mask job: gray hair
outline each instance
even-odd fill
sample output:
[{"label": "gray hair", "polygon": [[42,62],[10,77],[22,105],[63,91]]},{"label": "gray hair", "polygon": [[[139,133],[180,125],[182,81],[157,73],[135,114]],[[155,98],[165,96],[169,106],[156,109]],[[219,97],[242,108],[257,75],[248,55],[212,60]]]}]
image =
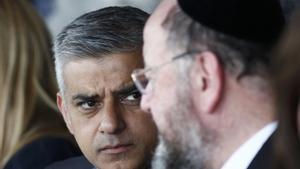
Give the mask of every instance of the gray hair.
[{"label": "gray hair", "polygon": [[[218,58],[222,65],[226,68],[228,72],[237,74],[239,78],[245,75],[257,74],[262,73],[267,73],[267,69],[269,64],[269,52],[270,46],[266,46],[262,44],[257,44],[223,34],[224,33],[217,32],[202,25],[198,23],[193,20],[188,16],[181,11],[178,6],[174,6],[164,21],[162,26],[169,32],[168,39],[168,44],[170,48],[178,48],[187,51],[193,51],[198,50],[199,52],[204,51],[210,51],[214,53]],[[188,60],[185,65],[190,66],[194,58],[195,57],[187,57]]]},{"label": "gray hair", "polygon": [[143,28],[149,15],[145,12],[139,9],[132,7],[108,7],[102,9],[87,13],[79,17],[64,28],[60,34],[56,38],[54,43],[55,65],[56,75],[60,92],[64,91],[63,69],[64,65],[71,61],[78,59],[91,58],[98,58],[100,59],[105,56],[116,53],[124,53],[137,51],[142,49],[143,41]]}]

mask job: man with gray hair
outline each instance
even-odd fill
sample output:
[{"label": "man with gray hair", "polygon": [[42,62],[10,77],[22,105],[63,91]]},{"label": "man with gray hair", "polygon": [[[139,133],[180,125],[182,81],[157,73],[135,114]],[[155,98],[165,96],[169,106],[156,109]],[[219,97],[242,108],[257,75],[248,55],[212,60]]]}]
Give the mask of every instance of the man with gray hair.
[{"label": "man with gray hair", "polygon": [[268,71],[269,51],[279,35],[283,26],[284,22],[279,3],[275,0],[179,0],[179,6],[175,0],[166,0],[161,3],[148,20],[144,32],[144,51],[145,69],[135,70],[132,76],[142,95],[141,107],[151,113],[161,134],[161,140],[156,152],[153,163],[153,169],[247,169],[271,169],[272,161],[270,150],[272,134],[276,128],[273,105],[273,96],[270,83],[270,75]]},{"label": "man with gray hair", "polygon": [[[150,114],[145,113],[141,110],[139,105],[141,96],[130,77],[131,72],[135,69],[143,67],[142,51],[142,31],[148,14],[136,8],[130,7],[109,7],[84,14],[65,27],[55,40],[54,53],[55,51],[55,67],[60,91],[57,95],[57,103],[68,128],[75,138],[85,157],[98,169],[148,169],[151,158],[157,142],[157,134],[156,127]],[[61,168],[76,168],[76,161],[70,162],[63,162],[59,164]]]}]

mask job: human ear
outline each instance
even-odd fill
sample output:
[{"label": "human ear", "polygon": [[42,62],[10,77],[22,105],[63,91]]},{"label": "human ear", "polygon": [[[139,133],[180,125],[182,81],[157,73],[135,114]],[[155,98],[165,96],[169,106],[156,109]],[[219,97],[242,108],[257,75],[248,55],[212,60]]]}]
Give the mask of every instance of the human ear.
[{"label": "human ear", "polygon": [[209,113],[213,113],[221,98],[224,85],[223,78],[223,70],[221,65],[216,55],[210,51],[206,51],[198,54],[195,58],[195,61],[192,67],[191,74],[191,83],[193,90],[194,103],[199,111],[200,112]]},{"label": "human ear", "polygon": [[57,93],[57,105],[62,115],[68,129],[69,129],[70,133],[74,134],[73,133],[73,127],[72,122],[70,118],[69,113],[67,110],[65,102],[60,93]]}]

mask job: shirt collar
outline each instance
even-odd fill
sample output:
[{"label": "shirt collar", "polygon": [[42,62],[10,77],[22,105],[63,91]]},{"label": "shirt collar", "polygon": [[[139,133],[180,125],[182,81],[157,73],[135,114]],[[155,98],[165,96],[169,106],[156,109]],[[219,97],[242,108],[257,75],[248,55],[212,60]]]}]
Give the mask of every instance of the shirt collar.
[{"label": "shirt collar", "polygon": [[262,147],[269,137],[273,134],[277,127],[277,122],[268,123],[265,127],[260,130],[243,144],[234,152],[226,162],[221,169],[247,169],[251,162]]}]

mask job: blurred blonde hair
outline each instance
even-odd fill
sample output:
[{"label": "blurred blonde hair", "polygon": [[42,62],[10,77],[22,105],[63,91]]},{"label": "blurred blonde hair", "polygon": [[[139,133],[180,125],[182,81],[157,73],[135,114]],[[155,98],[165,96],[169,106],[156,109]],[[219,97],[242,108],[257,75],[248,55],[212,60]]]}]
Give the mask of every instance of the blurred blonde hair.
[{"label": "blurred blonde hair", "polygon": [[55,100],[57,90],[55,80],[51,49],[51,41],[50,36],[43,22],[30,4],[24,0],[1,0],[0,5],[0,97],[0,168],[2,168],[12,155],[26,144],[33,140],[46,135],[52,135],[67,136],[67,132],[62,119],[57,111]]}]

